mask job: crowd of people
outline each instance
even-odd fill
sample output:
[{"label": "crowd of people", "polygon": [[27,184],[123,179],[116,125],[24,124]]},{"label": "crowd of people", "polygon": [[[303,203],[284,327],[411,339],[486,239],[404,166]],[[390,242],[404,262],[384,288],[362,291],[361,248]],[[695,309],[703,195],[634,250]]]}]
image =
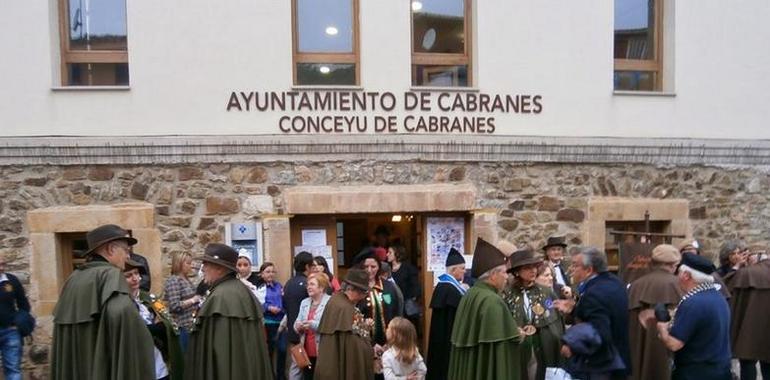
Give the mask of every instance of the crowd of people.
[{"label": "crowd of people", "polygon": [[[761,249],[750,250],[739,243],[726,241],[719,253],[720,268],[702,255],[696,242],[688,242],[678,248],[664,243],[653,248],[646,273],[627,284],[609,272],[606,253],[591,246],[569,250],[563,238],[551,237],[542,248],[517,247],[507,242],[477,239],[469,274],[463,253],[452,247],[445,260],[446,272],[438,277],[430,302],[430,330],[426,331],[427,353],[420,348],[421,293],[417,269],[408,260],[405,248],[396,243],[376,242],[358,252],[343,279],[333,275],[326,260],[303,251],[293,258],[293,275],[283,286],[276,278],[276,265],[267,261],[253,274],[251,259],[225,244],[209,243],[202,255],[175,254],[160,298],[149,291],[149,267],[131,249],[138,241],[117,225],[104,225],[87,233],[87,262],[75,270],[65,284],[53,314],[51,379],[473,379],[734,379],[756,380],[758,363],[763,378],[770,379],[770,331],[766,324],[770,299],[770,261]],[[6,379],[21,379],[12,342],[20,333],[14,323],[17,313],[29,312],[29,305],[19,280],[4,271],[0,261],[0,343]],[[202,282],[194,285],[194,262],[201,262]],[[739,359],[740,373],[732,374],[731,359]]]}]

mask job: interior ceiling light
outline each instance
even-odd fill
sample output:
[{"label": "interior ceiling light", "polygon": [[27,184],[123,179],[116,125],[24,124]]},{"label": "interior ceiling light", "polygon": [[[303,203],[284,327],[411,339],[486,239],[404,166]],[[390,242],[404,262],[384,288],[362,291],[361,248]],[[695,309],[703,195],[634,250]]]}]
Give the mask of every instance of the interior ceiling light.
[{"label": "interior ceiling light", "polygon": [[423,5],[421,1],[412,1],[411,6],[413,11],[416,12],[420,11],[423,7]]},{"label": "interior ceiling light", "polygon": [[391,221],[394,222],[400,222],[402,219],[401,215],[393,215]]},{"label": "interior ceiling light", "polygon": [[329,74],[331,70],[328,66],[321,66],[319,69],[319,71],[323,74]]},{"label": "interior ceiling light", "polygon": [[338,29],[334,26],[328,26],[327,28],[326,26],[325,32],[327,35],[334,36],[338,34]]}]

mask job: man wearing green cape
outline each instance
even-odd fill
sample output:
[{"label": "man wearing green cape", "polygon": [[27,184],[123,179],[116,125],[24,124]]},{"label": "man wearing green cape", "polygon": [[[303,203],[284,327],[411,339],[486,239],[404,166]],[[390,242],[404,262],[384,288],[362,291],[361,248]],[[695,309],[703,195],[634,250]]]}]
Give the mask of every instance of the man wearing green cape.
[{"label": "man wearing green cape", "polygon": [[53,336],[51,366],[51,379],[65,379],[94,380],[109,379],[116,380],[153,379],[155,374],[152,338],[139,315],[122,272],[128,259],[129,247],[137,243],[136,239],[129,237],[128,232],[116,225],[104,225],[89,232],[86,237],[89,249],[86,253],[87,263],[74,271],[65,284],[53,313]]},{"label": "man wearing green cape", "polygon": [[267,349],[262,307],[248,288],[236,277],[238,254],[233,248],[223,244],[212,243],[206,247],[204,255],[195,258],[203,262],[204,281],[210,286],[199,311],[195,317],[185,358],[184,378],[190,380],[231,379],[269,379],[273,376]]},{"label": "man wearing green cape", "polygon": [[495,246],[479,238],[474,251],[472,274],[478,280],[460,302],[451,336],[452,346],[450,357],[448,378],[454,380],[471,380],[496,379],[519,380],[521,369],[519,346],[523,334],[517,325],[499,293],[504,288],[507,278],[507,257]]}]

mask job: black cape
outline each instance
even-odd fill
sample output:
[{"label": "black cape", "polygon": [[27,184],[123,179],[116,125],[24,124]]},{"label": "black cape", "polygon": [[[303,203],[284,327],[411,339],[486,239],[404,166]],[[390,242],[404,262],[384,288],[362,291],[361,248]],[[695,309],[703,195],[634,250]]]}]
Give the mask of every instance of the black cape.
[{"label": "black cape", "polygon": [[430,307],[432,310],[427,357],[427,380],[446,380],[449,363],[449,358],[451,350],[451,336],[454,323],[455,317],[462,295],[452,284],[442,282],[437,285],[433,292]]}]

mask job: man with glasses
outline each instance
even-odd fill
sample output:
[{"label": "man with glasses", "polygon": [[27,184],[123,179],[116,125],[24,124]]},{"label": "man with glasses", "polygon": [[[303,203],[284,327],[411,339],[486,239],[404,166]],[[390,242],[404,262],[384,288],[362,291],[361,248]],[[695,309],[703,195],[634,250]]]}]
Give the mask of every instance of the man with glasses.
[{"label": "man with glasses", "polygon": [[134,266],[140,266],[128,259],[131,246],[137,243],[136,239],[130,237],[127,231],[116,225],[103,225],[89,232],[86,237],[88,243],[87,262],[73,272],[65,284],[53,313],[53,336],[51,366],[51,379],[150,379],[155,377],[153,339],[145,327],[130,294],[130,290],[122,274],[127,262]]},{"label": "man with glasses", "polygon": [[[591,353],[577,356],[576,347],[565,344],[562,348],[562,355],[570,359],[569,370],[574,377],[585,379],[603,378],[612,379],[626,379],[631,372],[628,324],[628,299],[625,285],[615,276],[608,272],[606,253],[596,248],[588,247],[573,255],[570,270],[573,280],[577,285],[578,301],[568,300],[558,300],[554,302],[555,306],[575,322],[584,322],[589,324],[600,337],[600,345]],[[569,329],[579,327],[579,323]],[[571,333],[568,329],[565,336]]]}]

